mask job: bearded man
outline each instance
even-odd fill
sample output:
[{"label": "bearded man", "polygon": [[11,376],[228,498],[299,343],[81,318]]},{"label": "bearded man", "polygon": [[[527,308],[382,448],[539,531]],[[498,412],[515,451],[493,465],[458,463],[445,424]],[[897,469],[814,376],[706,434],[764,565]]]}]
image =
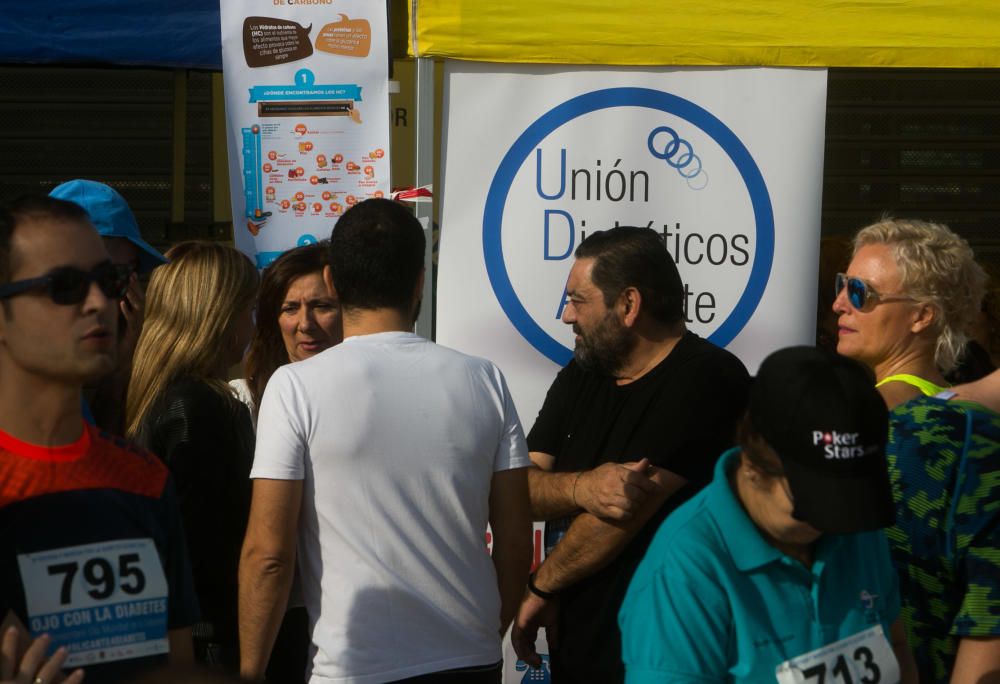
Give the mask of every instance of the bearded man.
[{"label": "bearded man", "polygon": [[617,614],[630,580],[655,531],[668,513],[710,481],[716,457],[734,442],[734,428],[748,401],[749,375],[741,362],[732,354],[686,330],[683,306],[684,287],[675,265],[657,232],[646,228],[620,227],[590,235],[577,248],[567,284],[563,322],[572,326],[576,336],[574,359],[556,376],[527,440],[534,467],[528,471],[533,516],[546,522],[546,560],[531,577],[511,636],[517,654],[533,666],[541,665],[534,643],[539,627],[546,627],[553,683],[596,682],[611,684],[624,681]]}]

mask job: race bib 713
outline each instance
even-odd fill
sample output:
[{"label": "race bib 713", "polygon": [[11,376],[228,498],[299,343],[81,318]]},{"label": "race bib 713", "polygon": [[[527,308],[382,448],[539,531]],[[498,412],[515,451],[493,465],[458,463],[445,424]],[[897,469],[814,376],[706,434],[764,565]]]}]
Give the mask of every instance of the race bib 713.
[{"label": "race bib 713", "polygon": [[900,677],[898,663],[880,624],[873,627],[782,663],[776,669],[776,678],[779,684],[898,684]]}]

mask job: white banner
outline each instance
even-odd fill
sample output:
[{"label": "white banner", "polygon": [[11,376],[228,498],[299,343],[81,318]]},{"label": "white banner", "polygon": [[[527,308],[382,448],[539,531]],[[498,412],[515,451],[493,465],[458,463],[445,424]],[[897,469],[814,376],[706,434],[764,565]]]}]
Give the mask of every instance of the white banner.
[{"label": "white banner", "polygon": [[262,268],[287,249],[328,237],[339,216],[355,203],[371,197],[388,196],[390,187],[387,20],[385,4],[359,0],[300,3],[289,0],[247,0],[220,3],[231,189],[235,244]]},{"label": "white banner", "polygon": [[586,234],[617,225],[649,226],[662,235],[685,283],[685,310],[689,329],[736,353],[752,373],[769,351],[792,344],[811,344],[814,339],[823,162],[826,70],[748,68],[615,70],[497,65],[451,62],[446,67],[442,230],[437,303],[437,341],[496,361],[506,375],[523,422],[529,429],[556,371],[572,357],[573,333],[561,320],[565,285],[575,249]]},{"label": "white banner", "polygon": [[[685,282],[685,313],[689,329],[736,353],[753,373],[766,354],[780,347],[814,342],[826,99],[826,70],[742,68],[716,69],[614,69],[501,65],[448,62],[445,75],[443,201],[437,296],[437,342],[495,361],[505,373],[525,429],[529,430],[555,374],[572,357],[573,331],[560,321],[573,251],[587,234],[617,225],[649,226],[660,233]],[[545,682],[549,672],[528,670],[513,654],[505,641],[505,682]]]}]

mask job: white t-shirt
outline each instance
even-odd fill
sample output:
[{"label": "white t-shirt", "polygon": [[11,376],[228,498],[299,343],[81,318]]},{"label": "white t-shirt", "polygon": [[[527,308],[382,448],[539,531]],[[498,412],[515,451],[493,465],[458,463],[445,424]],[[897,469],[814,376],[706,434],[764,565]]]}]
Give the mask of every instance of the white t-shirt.
[{"label": "white t-shirt", "polygon": [[523,432],[502,374],[491,362],[465,355],[409,333],[391,332],[350,338],[310,359],[281,367],[270,380],[261,405],[252,478],[304,480],[299,530],[299,567],[313,634],[312,682],[375,683],[449,669],[489,664],[500,660],[499,601],[495,572],[485,544],[493,472],[530,466]]},{"label": "white t-shirt", "polygon": [[255,404],[247,380],[242,378],[230,380],[228,384],[232,389],[238,399],[248,407],[256,430]]}]

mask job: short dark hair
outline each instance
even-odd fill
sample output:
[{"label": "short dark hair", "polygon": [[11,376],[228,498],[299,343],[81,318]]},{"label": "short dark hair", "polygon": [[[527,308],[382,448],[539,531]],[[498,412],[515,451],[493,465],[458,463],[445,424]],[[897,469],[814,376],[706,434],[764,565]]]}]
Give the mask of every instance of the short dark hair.
[{"label": "short dark hair", "polygon": [[674,324],[683,318],[683,284],[676,266],[658,233],[649,228],[620,226],[611,229],[590,234],[577,248],[575,253],[576,259],[593,258],[595,262],[591,274],[592,281],[602,292],[606,306],[611,307],[620,294],[628,287],[636,287],[642,298],[642,309],[653,318],[665,324]]},{"label": "short dark hair", "polygon": [[747,460],[752,465],[763,475],[770,478],[784,477],[784,468],[779,456],[765,450],[765,445],[770,446],[754,427],[748,410],[740,419],[736,428],[736,442]]},{"label": "short dark hair", "polygon": [[353,206],[339,220],[331,235],[329,246],[331,277],[343,309],[371,309],[386,308],[406,310],[410,305],[418,278],[424,267],[425,236],[419,221],[402,205],[388,199],[369,199]]},{"label": "short dark hair", "polygon": [[43,195],[27,195],[18,198],[0,208],[0,285],[10,282],[15,266],[12,257],[11,244],[13,235],[17,227],[24,223],[44,219],[67,222],[78,222],[88,225],[90,224],[89,216],[84,209],[75,203]]},{"label": "short dark hair", "polygon": [[263,271],[258,297],[256,315],[257,327],[246,358],[246,371],[250,390],[254,400],[255,411],[259,409],[266,384],[277,368],[289,362],[288,353],[284,345],[278,321],[287,292],[293,281],[301,277],[315,273],[321,273],[329,263],[329,253],[326,241],[295,248],[282,254]]}]

